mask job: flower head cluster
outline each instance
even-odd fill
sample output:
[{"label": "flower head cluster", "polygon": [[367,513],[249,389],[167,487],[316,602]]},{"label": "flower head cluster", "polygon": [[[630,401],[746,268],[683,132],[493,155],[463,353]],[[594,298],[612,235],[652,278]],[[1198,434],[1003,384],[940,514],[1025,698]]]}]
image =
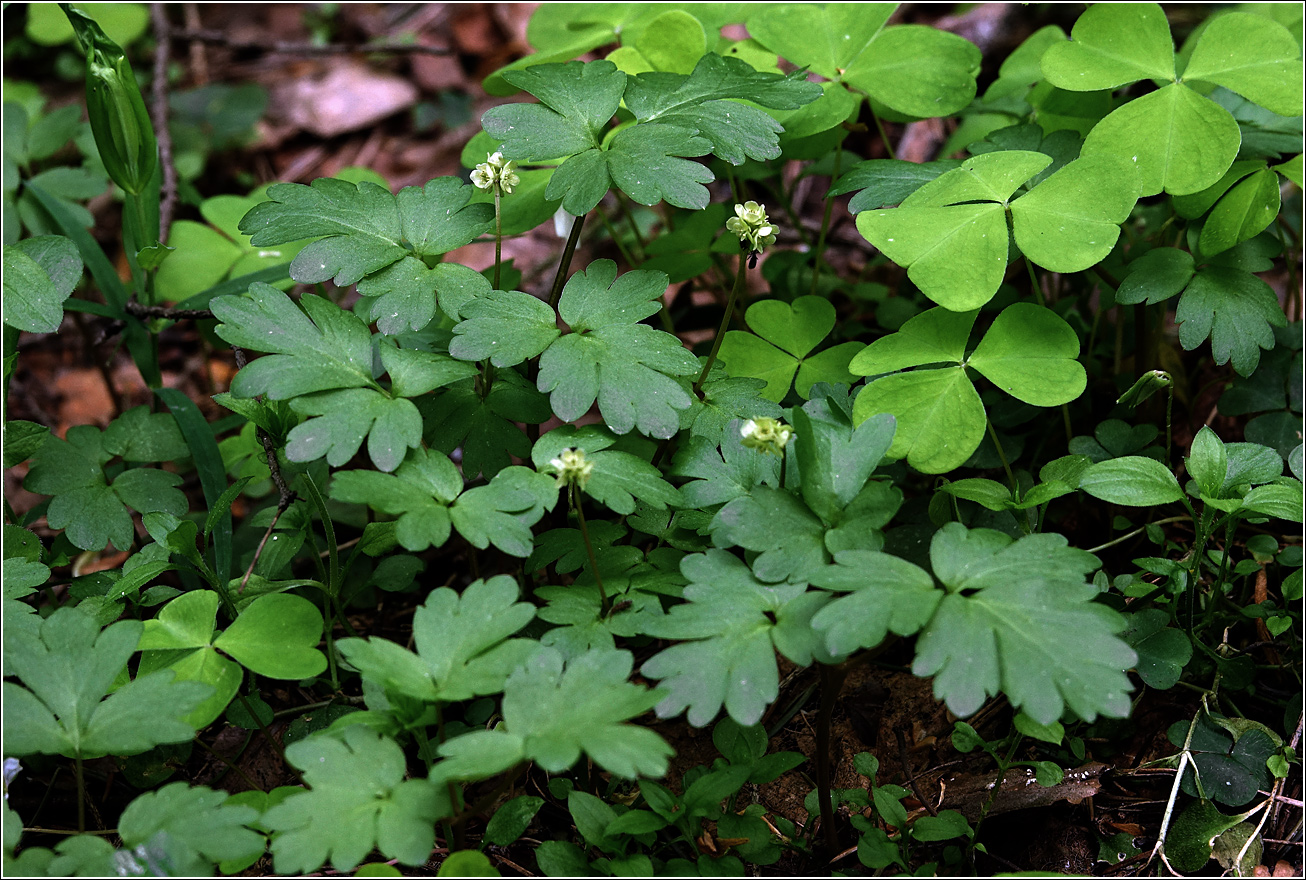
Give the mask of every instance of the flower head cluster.
[{"label": "flower head cluster", "polygon": [[548,463],[555,471],[559,487],[575,486],[584,487],[592,473],[594,466],[592,461],[587,460],[584,451],[578,448],[567,448]]},{"label": "flower head cluster", "polygon": [[763,417],[746,421],[741,427],[742,445],[770,454],[781,455],[793,433],[793,428],[773,418]]},{"label": "flower head cluster", "polygon": [[510,194],[520,180],[515,170],[515,166],[513,160],[504,160],[501,152],[496,152],[487,156],[487,161],[477,165],[470,175],[472,183],[480,189],[485,190],[497,189],[504,194]]},{"label": "flower head cluster", "polygon": [[774,243],[776,238],[774,225],[769,221],[764,206],[750,200],[742,205],[736,204],[735,209],[736,217],[729,219],[726,224],[728,230],[738,236],[741,242],[747,242],[752,253],[760,253],[765,247]]}]

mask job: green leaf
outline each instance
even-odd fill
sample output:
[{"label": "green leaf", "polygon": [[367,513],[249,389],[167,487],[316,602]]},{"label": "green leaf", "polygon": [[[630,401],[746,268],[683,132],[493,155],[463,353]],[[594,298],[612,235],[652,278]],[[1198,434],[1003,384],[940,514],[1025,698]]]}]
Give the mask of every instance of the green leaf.
[{"label": "green leaf", "polygon": [[452,251],[469,243],[479,236],[491,230],[494,217],[493,207],[485,204],[468,204],[477,189],[454,177],[445,176],[431,180],[423,187],[410,186],[403,189],[395,197],[399,211],[403,238],[417,255],[434,256]]},{"label": "green leaf", "polygon": [[1079,353],[1079,340],[1073,329],[1051,310],[1031,303],[1015,303],[1002,311],[966,362],[1003,390],[1020,400],[1038,406],[1055,406],[1077,399],[1086,387],[1086,370],[1076,359]]},{"label": "green leaf", "polygon": [[393,398],[371,388],[346,388],[296,397],[291,402],[291,408],[296,412],[310,417],[289,432],[285,449],[287,459],[298,462],[309,462],[325,456],[330,465],[338,467],[348,463],[357,453],[365,437],[368,441],[368,454],[378,469],[388,472],[398,467],[410,448],[420,446],[422,439],[422,418],[415,405],[405,398]]},{"label": "green leaf", "polygon": [[1038,184],[1031,192],[1015,201],[1011,207],[1015,243],[1029,259],[1050,271],[1064,273],[1083,271],[1102,261],[1113,250],[1120,233],[1120,224],[1127,219],[1140,194],[1133,165],[1112,156],[1085,156],[1071,162]]},{"label": "green leaf", "polygon": [[[642,674],[659,679],[670,692],[657,708],[660,717],[671,717],[687,709],[689,724],[701,728],[715,719],[723,704],[732,719],[745,726],[754,725],[779,694],[775,652],[785,639],[776,632],[797,616],[806,627],[813,611],[812,602],[822,600],[817,593],[804,601],[804,584],[768,584],[758,579],[741,560],[721,549],[683,557],[680,568],[690,582],[683,593],[688,602],[673,607],[665,617],[652,619],[645,624],[645,633],[654,637],[686,640],[661,651],[641,666]],[[797,662],[811,662],[810,646],[806,656],[790,657]]]},{"label": "green leaf", "polygon": [[[612,138],[605,156],[612,181],[636,203],[652,206],[663,200],[677,207],[697,210],[706,207],[710,196],[704,184],[714,181],[714,174],[701,164],[682,157],[702,157],[712,150],[711,141],[695,135],[693,129],[665,123],[646,123],[619,130]],[[572,210],[564,200],[564,207]]]},{"label": "green leaf", "polygon": [[1199,244],[1202,253],[1209,256],[1221,253],[1255,236],[1265,229],[1278,215],[1280,207],[1279,176],[1269,169],[1263,169],[1239,181],[1222,197],[1210,214],[1202,228]]},{"label": "green leaf", "polygon": [[583,752],[604,769],[620,777],[663,776],[673,751],[656,732],[626,722],[657,705],[663,694],[628,681],[632,670],[632,655],[625,651],[592,650],[565,662],[561,652],[542,647],[509,677],[504,689],[503,716],[507,730],[524,739],[525,754],[547,771],[555,774],[570,769]]},{"label": "green leaf", "polygon": [[1286,326],[1287,320],[1272,289],[1263,281],[1248,272],[1236,269],[1214,266],[1198,271],[1182,296],[1176,309],[1175,320],[1180,326],[1180,342],[1185,350],[1194,350],[1209,337],[1214,361],[1220,365],[1231,362],[1236,372],[1243,376],[1251,376],[1260,360],[1260,350],[1275,347],[1273,328]]},{"label": "green leaf", "polygon": [[767,581],[789,580],[795,582],[805,580],[815,568],[826,563],[829,558],[824,542],[826,527],[804,503],[785,491],[758,485],[747,495],[732,500],[717,513],[710,526],[715,544],[720,547],[738,546],[761,553],[754,562],[754,570],[759,577]]},{"label": "green leaf", "polygon": [[231,803],[228,793],[201,786],[192,787],[183,782],[176,782],[142,794],[128,805],[119,819],[118,830],[124,846],[134,849],[159,846],[161,842],[157,835],[164,835],[165,845],[183,846],[188,855],[198,855],[212,862],[252,858],[263,854],[266,846],[264,835],[250,828],[260,816],[252,806]]},{"label": "green leaf", "polygon": [[778,483],[779,460],[758,450],[743,447],[739,431],[740,420],[733,420],[728,427],[718,447],[703,437],[692,437],[680,448],[672,462],[670,475],[697,478],[679,487],[685,507],[704,509],[745,496],[756,486],[765,483],[773,487]]},{"label": "green leaf", "polygon": [[833,655],[848,655],[860,648],[873,648],[882,641],[889,631],[905,636],[918,632],[930,619],[943,596],[928,573],[914,564],[888,554],[859,550],[851,550],[835,554],[836,564],[818,569],[811,579],[815,586],[848,594],[825,605],[812,619],[812,624],[824,637],[827,650]]},{"label": "green leaf", "polygon": [[288,594],[272,594],[259,597],[243,609],[235,621],[213,641],[213,646],[227,654],[255,673],[274,679],[294,680],[312,678],[327,668],[326,657],[316,649],[322,630],[321,612],[308,599]]},{"label": "green leaf", "polygon": [[37,236],[4,247],[4,281],[5,323],[21,330],[44,333],[55,332],[63,318],[63,303],[71,294],[82,273],[82,261],[74,244],[63,236]]},{"label": "green leaf", "polygon": [[854,409],[854,422],[858,424],[876,414],[891,413],[897,422],[894,440],[887,454],[891,458],[906,458],[913,467],[925,473],[945,473],[961,465],[978,447],[984,433],[985,417],[983,404],[973,385],[960,368],[942,368],[891,375],[874,381],[859,392]]},{"label": "green leaf", "polygon": [[758,71],[742,60],[713,53],[701,54],[688,77],[677,73],[643,73],[627,81],[625,104],[640,123],[659,122],[694,130],[711,143],[713,153],[734,165],[740,165],[748,158],[759,160],[772,159],[781,155],[777,136],[783,129],[770,116],[740,100],[780,110],[792,110],[816,100],[822,93],[818,84],[807,82],[801,71],[782,76]]},{"label": "green leaf", "polygon": [[426,702],[452,702],[501,691],[510,673],[524,662],[536,645],[530,640],[509,638],[535,617],[534,607],[518,600],[518,589],[512,578],[502,575],[472,582],[461,595],[446,587],[434,589],[412,618],[415,654],[382,637],[341,639],[337,644],[341,652],[367,679],[384,687],[386,691]]},{"label": "green leaf", "polygon": [[744,377],[726,378],[714,369],[713,374],[701,387],[702,399],[692,398],[690,409],[681,412],[681,432],[688,430],[691,437],[703,438],[714,444],[723,442],[729,423],[734,420],[745,420],[765,417],[780,419],[784,413],[776,403],[761,396],[766,384],[763,380]]},{"label": "green leaf", "polygon": [[492,844],[500,846],[507,846],[513,843],[523,834],[538,811],[545,803],[542,798],[526,795],[521,795],[511,799],[498,808],[486,826],[485,839]]},{"label": "green leaf", "polygon": [[1130,263],[1127,268],[1127,273],[1116,294],[1116,302],[1124,304],[1144,303],[1150,305],[1166,300],[1182,291],[1193,277],[1194,269],[1194,258],[1188,252],[1173,248],[1156,248]]},{"label": "green leaf", "polygon": [[1099,123],[1086,138],[1082,151],[1083,157],[1112,156],[1137,166],[1142,196],[1149,196],[1164,191],[1173,195],[1195,193],[1218,181],[1236,157],[1241,138],[1237,123],[1228,111],[1184,85],[1172,83],[1119,107]]},{"label": "green leaf", "polygon": [[470,480],[481,473],[490,478],[511,463],[511,455],[522,459],[529,456],[531,446],[523,431],[515,424],[518,420],[538,424],[547,420],[551,413],[548,399],[516,372],[509,370],[498,373],[487,397],[482,397],[471,382],[452,385],[433,397],[418,401],[423,412],[427,442],[446,455],[461,447],[463,452],[462,469]]},{"label": "green leaf", "polygon": [[412,866],[426,861],[434,844],[434,823],[452,813],[445,788],[420,779],[405,779],[406,765],[403,752],[394,741],[359,724],[346,727],[339,739],[319,735],[287,746],[286,758],[301,771],[310,790],[292,795],[265,812],[260,822],[275,833],[271,847],[278,873],[301,873],[315,871],[329,859],[336,870],[351,871],[374,847],[387,857]]},{"label": "green leaf", "polygon": [[150,413],[149,407],[142,405],[128,410],[120,415],[108,426],[103,435],[103,447],[105,451],[133,462],[174,460],[185,458],[191,453],[172,413]]},{"label": "green leaf", "polygon": [[507,554],[523,558],[528,557],[533,549],[532,527],[557,501],[557,484],[553,478],[524,467],[514,466],[500,471],[488,485],[476,487],[464,492],[450,508],[450,520],[460,534],[480,550],[492,543]]},{"label": "green leaf", "polygon": [[1129,709],[1127,669],[1136,665],[1136,654],[1114,634],[1125,625],[1119,614],[1092,601],[1099,591],[1084,580],[1086,572],[1098,564],[1091,555],[1067,547],[1063,536],[1048,534],[1028,536],[1015,541],[998,532],[971,530],[952,522],[936,533],[930,548],[934,572],[949,590],[918,640],[913,673],[934,676],[934,691],[956,715],[967,716],[1000,690],[1039,724],[1051,724],[1068,708],[1089,721],[1099,715],[1124,718]]},{"label": "green leaf", "polygon": [[524,70],[504,72],[504,80],[540,99],[540,104],[509,104],[489,109],[481,118],[486,131],[501,142],[505,158],[527,161],[544,160],[574,155],[599,146],[601,131],[616,112],[626,85],[626,76],[609,61],[575,62],[564,64],[540,64]]},{"label": "green leaf", "polygon": [[1114,503],[1131,506],[1146,507],[1178,501],[1184,496],[1178,482],[1166,467],[1154,459],[1138,456],[1127,456],[1092,464],[1081,476],[1080,488],[1097,498]]},{"label": "green leaf", "polygon": [[351,503],[366,503],[376,510],[399,517],[396,527],[396,538],[406,550],[418,552],[430,546],[440,547],[449,537],[451,525],[447,507],[462,491],[463,481],[457,469],[445,455],[420,448],[411,451],[394,475],[382,474],[370,471],[341,471],[334,475],[330,491],[333,500]]},{"label": "green leaf", "polygon": [[1301,116],[1303,106],[1301,47],[1284,25],[1263,16],[1240,11],[1212,18],[1201,34],[1183,72],[1184,80],[1199,80],[1223,86],[1243,97],[1281,116]]},{"label": "green leaf", "polygon": [[493,290],[468,302],[460,311],[464,320],[453,328],[454,336],[449,345],[450,354],[456,358],[472,361],[489,359],[496,367],[512,366],[539,355],[560,335],[553,310],[544,301],[524,292]]},{"label": "green leaf", "polygon": [[1171,863],[1177,870],[1190,873],[1199,871],[1208,864],[1212,856],[1213,842],[1221,833],[1239,824],[1243,816],[1226,816],[1209,800],[1200,800],[1192,803],[1176,817],[1167,840],[1166,853]]},{"label": "green leaf", "polygon": [[873,375],[892,372],[912,367],[938,363],[962,363],[968,339],[978,311],[956,312],[941,308],[934,308],[913,317],[905,322],[897,332],[874,341],[852,359],[849,369],[858,375]]},{"label": "green leaf", "polygon": [[1091,91],[1111,89],[1142,79],[1175,80],[1174,50],[1168,21],[1159,4],[1141,3],[1090,7],[1075,23],[1070,42],[1051,44],[1043,54],[1041,63],[1043,75],[1053,84],[1061,88],[1076,91]]},{"label": "green leaf", "polygon": [[848,210],[854,214],[865,210],[897,205],[922,186],[959,165],[960,161],[948,160],[920,163],[888,159],[860,161],[846,172],[828,192],[832,196],[858,191],[849,202]]},{"label": "green leaf", "polygon": [[1228,472],[1228,459],[1224,443],[1218,437],[1209,427],[1203,426],[1194,438],[1189,455],[1186,460],[1188,473],[1195,481],[1203,494],[1213,498],[1219,498]]},{"label": "green leaf", "polygon": [[11,468],[28,460],[38,451],[50,434],[49,427],[32,422],[21,420],[7,420],[4,424],[3,440],[4,456],[4,468]]},{"label": "green leaf", "polygon": [[659,439],[671,436],[679,429],[679,411],[690,407],[690,396],[673,377],[697,373],[698,363],[675,337],[637,322],[657,310],[651,303],[666,290],[666,275],[640,269],[617,278],[615,262],[599,260],[569,278],[559,303],[559,313],[574,331],[553,342],[541,356],[538,383],[539,390],[549,393],[554,412],[562,421],[575,421],[597,401],[607,426],[620,435],[635,429]]},{"label": "green leaf", "polygon": [[180,719],[208,695],[208,687],[194,682],[173,682],[172,672],[162,672],[139,676],[105,698],[140,640],[143,625],[136,621],[120,621],[101,631],[91,617],[76,608],[60,608],[40,623],[39,630],[6,630],[4,648],[5,675],[18,677],[23,685],[5,681],[3,705],[6,753],[16,756],[38,753],[85,758],[137,754],[162,743],[181,742],[192,739],[196,729]]},{"label": "green leaf", "polygon": [[361,320],[322,298],[308,294],[301,298],[302,312],[288,296],[270,285],[255,282],[246,295],[217,297],[209,305],[221,323],[215,328],[218,335],[231,344],[274,354],[249,363],[232,382],[232,393],[238,397],[253,397],[264,393],[276,401],[318,391],[376,385],[372,377],[372,350],[370,333]]},{"label": "green leaf", "polygon": [[1193,653],[1192,642],[1188,635],[1180,630],[1165,625],[1169,622],[1169,615],[1163,610],[1152,608],[1129,615],[1127,628],[1120,635],[1138,654],[1136,671],[1145,684],[1159,690],[1169,689],[1177,683]]},{"label": "green leaf", "polygon": [[827,523],[837,523],[849,506],[862,491],[871,474],[891,445],[894,432],[894,419],[887,415],[866,419],[854,429],[843,414],[832,412],[827,401],[811,401],[800,409],[793,409],[794,426],[797,433],[795,452],[802,474],[802,496],[810,508]]},{"label": "green leaf", "polygon": [[[1063,725],[1058,721],[1043,723],[1036,721],[1024,712],[1019,712],[1013,719],[1013,726],[1023,735],[1054,745],[1060,745],[1064,739],[1065,733]],[[1061,779],[1059,774],[1052,785],[1060,784]],[[1060,774],[1060,768],[1055,765],[1056,771]]]},{"label": "green leaf", "polygon": [[287,183],[271,185],[266,192],[270,200],[254,206],[240,222],[239,230],[248,235],[253,246],[275,245],[310,238],[321,238],[301,249],[291,264],[290,277],[304,283],[316,283],[331,280],[338,286],[348,286],[404,257],[407,252],[399,243],[404,236],[403,220],[395,197],[383,187],[366,180],[357,184],[334,178],[319,178],[308,185]]},{"label": "green leaf", "polygon": [[[812,358],[806,356],[834,329],[835,309],[824,297],[801,296],[791,304],[775,300],[765,300],[754,303],[745,313],[745,320],[757,336],[739,331],[729,331],[722,344],[720,358],[732,376],[763,379],[768,383],[762,396],[777,403],[784,399],[796,374],[799,374],[800,393],[809,392],[814,381],[851,382],[852,376],[847,370],[845,357],[851,358],[862,347],[858,344],[838,346]],[[821,357],[836,351],[835,362],[827,365]]]},{"label": "green leaf", "polygon": [[478,850],[464,850],[451,853],[442,862],[437,876],[444,877],[498,877],[502,876],[493,866],[487,856]]},{"label": "green leaf", "polygon": [[657,16],[638,32],[632,41],[632,47],[651,63],[656,70],[687,74],[693,70],[696,62],[707,52],[707,35],[701,23],[693,15],[674,9]]},{"label": "green leaf", "polygon": [[599,426],[576,427],[565,425],[546,433],[535,445],[530,455],[537,469],[543,469],[565,449],[576,448],[585,452],[594,469],[584,487],[585,493],[621,515],[635,512],[635,498],[657,510],[681,505],[681,497],[678,491],[663,479],[660,471],[642,458],[623,451],[608,449],[617,439],[611,432]]}]

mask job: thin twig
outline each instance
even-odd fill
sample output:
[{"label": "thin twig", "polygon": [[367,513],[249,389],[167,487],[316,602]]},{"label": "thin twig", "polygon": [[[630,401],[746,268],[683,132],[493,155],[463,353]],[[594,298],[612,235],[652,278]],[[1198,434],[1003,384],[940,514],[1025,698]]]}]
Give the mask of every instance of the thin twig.
[{"label": "thin twig", "polygon": [[331,55],[356,53],[408,53],[438,55],[451,55],[455,52],[450,48],[424,45],[416,43],[382,41],[363,44],[316,44],[309,42],[299,42],[252,38],[237,38],[217,30],[188,28],[174,32],[176,38],[224,46],[235,49],[252,49],[275,53],[305,55]]},{"label": "thin twig", "polygon": [[171,47],[171,29],[164,3],[151,3],[151,17],[157,41],[154,60],[152,91],[152,119],[159,150],[159,159],[162,173],[159,227],[159,239],[162,243],[167,241],[177,198],[178,180],[173,157],[171,137],[168,124],[167,83],[167,71]]}]

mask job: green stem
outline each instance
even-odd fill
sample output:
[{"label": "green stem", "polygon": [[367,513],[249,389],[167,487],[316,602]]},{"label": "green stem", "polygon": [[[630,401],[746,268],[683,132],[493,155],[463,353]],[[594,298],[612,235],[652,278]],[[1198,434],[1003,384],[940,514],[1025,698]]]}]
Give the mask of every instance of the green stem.
[{"label": "green stem", "polygon": [[881,120],[872,109],[872,117],[885,149],[890,159],[896,159],[896,154],[887,136]]},{"label": "green stem", "polygon": [[741,242],[741,251],[734,284],[730,293],[719,329],[714,340],[713,346],[698,378],[692,388],[692,393],[697,396],[700,392],[703,384],[706,380],[717,357],[723,340],[728,328],[736,302],[743,289],[748,257],[743,251],[743,246]]},{"label": "green stem", "polygon": [[1044,295],[1040,284],[1032,264],[1026,256],[1024,260],[1031,282],[1031,286],[1040,306],[1046,306]]},{"label": "green stem", "polygon": [[[835,198],[827,194],[822,222],[814,254],[812,281],[810,291],[810,295],[816,295],[817,291],[821,265]],[[836,147],[835,157],[831,179],[831,187],[839,177],[842,154],[842,139]]]},{"label": "green stem", "polygon": [[493,289],[500,290],[502,229],[501,216],[501,192],[497,184],[493,187],[494,195],[495,223],[495,258],[493,276]]},{"label": "green stem", "polygon": [[584,220],[584,214],[573,219],[571,231],[565,246],[551,290],[549,300],[550,307],[556,309],[579,238]]},{"label": "green stem", "polygon": [[600,594],[601,604],[600,617],[606,617],[611,607],[610,601],[605,591],[599,571],[596,558],[587,527],[577,487],[573,484],[569,489],[570,499],[578,521],[579,527],[586,549],[593,575]]},{"label": "green stem", "polygon": [[1119,544],[1146,531],[1147,525],[1162,525],[1189,519],[1189,517],[1181,515],[1167,518],[1150,523],[1133,530],[1119,537],[1105,543],[1089,549],[1086,552],[1094,554]]},{"label": "green stem", "polygon": [[986,424],[988,431],[1005,471],[1010,484],[1014,499],[1018,493],[1018,485],[992,423],[986,413]]}]

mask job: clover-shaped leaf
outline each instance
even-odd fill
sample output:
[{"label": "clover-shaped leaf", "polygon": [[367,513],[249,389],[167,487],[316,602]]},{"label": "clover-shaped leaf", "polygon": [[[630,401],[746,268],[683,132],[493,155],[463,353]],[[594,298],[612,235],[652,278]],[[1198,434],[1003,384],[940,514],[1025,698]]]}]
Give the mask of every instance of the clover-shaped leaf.
[{"label": "clover-shaped leaf", "polygon": [[984,405],[965,370],[973,368],[1017,399],[1038,406],[1056,406],[1077,398],[1086,388],[1086,372],[1077,359],[1080,341],[1072,329],[1052,311],[1029,303],[1017,303],[1002,311],[969,358],[963,352],[976,312],[956,313],[937,307],[908,320],[898,332],[872,343],[849,364],[853,373],[873,375],[944,362],[953,365],[884,376],[873,380],[859,393],[852,413],[857,424],[878,413],[891,413],[898,422],[888,457],[906,458],[913,467],[927,473],[942,473],[960,466],[978,447],[985,429]]},{"label": "clover-shaped leaf", "polygon": [[1083,271],[1103,259],[1117,242],[1119,227],[1137,201],[1138,185],[1131,168],[1110,157],[1074,160],[1038,184],[1026,195],[1010,200],[1019,187],[1051,164],[1052,158],[1042,152],[1007,150],[978,155],[916,189],[896,209],[864,211],[856,216],[860,233],[893,261],[907,267],[910,279],[932,300],[957,312],[979,307],[994,296],[1006,271],[1008,250],[1006,210],[1010,211],[1016,243],[1031,261],[1057,272]]},{"label": "clover-shaped leaf", "polygon": [[252,601],[226,630],[214,635],[219,596],[212,590],[197,590],[182,594],[165,605],[156,618],[147,621],[138,649],[143,651],[139,670],[146,673],[161,669],[172,669],[178,681],[198,681],[213,687],[213,694],[183,718],[198,729],[214,721],[232,700],[243,678],[242,666],[270,678],[288,680],[310,679],[326,669],[326,657],[316,648],[322,633],[322,615],[307,599],[286,593],[264,595]]},{"label": "clover-shaped leaf", "polygon": [[1090,131],[1082,150],[1083,156],[1109,155],[1138,165],[1143,196],[1165,191],[1175,195],[1197,192],[1216,182],[1236,158],[1241,140],[1238,124],[1227,110],[1186,84],[1199,81],[1224,87],[1279,114],[1300,115],[1302,107],[1300,46],[1283,26],[1267,18],[1246,13],[1234,13],[1213,19],[1198,38],[1179,80],[1166,15],[1157,4],[1100,4],[1090,7],[1075,24],[1070,42],[1052,44],[1042,56],[1042,72],[1051,85],[1078,92],[1112,89],[1146,78],[1168,83],[1117,108]]},{"label": "clover-shaped leaf", "polygon": [[847,369],[848,361],[863,347],[857,342],[840,343],[809,358],[810,352],[835,328],[835,308],[824,297],[800,296],[791,304],[776,300],[765,300],[754,303],[745,314],[745,320],[754,332],[729,331],[724,338],[719,356],[731,376],[761,379],[767,382],[761,396],[776,403],[783,400],[792,385],[806,398],[815,382],[848,383],[854,379]]}]

